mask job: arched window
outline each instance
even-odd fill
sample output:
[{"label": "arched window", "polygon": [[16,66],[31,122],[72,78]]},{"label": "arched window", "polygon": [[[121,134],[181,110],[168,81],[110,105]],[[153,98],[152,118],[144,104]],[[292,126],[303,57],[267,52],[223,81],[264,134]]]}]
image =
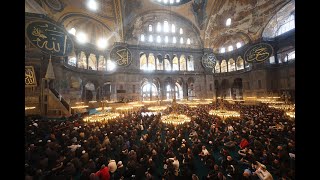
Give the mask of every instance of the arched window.
[{"label": "arched window", "polygon": [[220,53],[225,53],[225,48],[223,47],[221,48],[220,49]]},{"label": "arched window", "polygon": [[161,43],[161,38],[158,34],[157,39],[157,43]]},{"label": "arched window", "polygon": [[173,37],[172,43],[176,43],[176,37]]},{"label": "arched window", "polygon": [[180,44],[183,44],[184,42],[184,41],[183,37],[180,37]]},{"label": "arched window", "polygon": [[228,48],[229,53],[231,51],[233,51],[233,46],[231,44]]},{"label": "arched window", "polygon": [[179,70],[179,63],[178,59],[176,55],[174,55],[174,57],[172,61],[172,66],[173,64],[172,70],[174,71]]},{"label": "arched window", "polygon": [[164,67],[165,65],[164,69],[167,71],[171,71],[171,64],[169,58],[169,57],[167,54],[164,59]]},{"label": "arched window", "polygon": [[189,45],[191,43],[190,38],[187,38],[187,44]]},{"label": "arched window", "polygon": [[262,33],[262,37],[267,40],[273,39],[273,38],[291,30],[295,28],[295,1],[290,1],[273,15],[273,16],[265,27]]},{"label": "arched window", "polygon": [[280,26],[276,33],[276,36],[278,36],[295,28],[295,24],[294,19],[295,19],[294,15],[290,15],[284,22],[284,24]]},{"label": "arched window", "polygon": [[72,66],[76,66],[76,57],[74,56],[69,56],[68,63],[68,64]]},{"label": "arched window", "polygon": [[171,32],[174,33],[175,33],[175,26],[176,25],[172,24]]},{"label": "arched window", "polygon": [[100,55],[99,57],[98,68],[99,71],[105,71],[106,69],[106,61],[104,57],[105,56]]},{"label": "arched window", "polygon": [[189,55],[191,56],[188,56],[187,61],[187,70],[190,71],[194,71],[194,63],[193,56]]},{"label": "arched window", "polygon": [[177,84],[176,82],[175,87],[176,99],[183,99],[183,89],[178,82]]},{"label": "arched window", "polygon": [[228,18],[226,21],[226,26],[230,26],[231,24],[231,18]]},{"label": "arched window", "polygon": [[164,21],[164,27],[163,25],[164,29],[164,32],[169,32],[169,26],[168,21]]},{"label": "arched window", "polygon": [[155,59],[153,54],[151,53],[150,52],[148,59],[148,70],[155,70]]},{"label": "arched window", "polygon": [[161,55],[158,55],[156,59],[157,66],[157,70],[163,70],[163,60]]},{"label": "arched window", "polygon": [[140,55],[140,69],[143,70],[147,70],[148,69],[147,64],[147,59],[146,54],[142,53]]},{"label": "arched window", "polygon": [[87,68],[86,57],[85,53],[82,51],[81,52],[79,55],[78,62],[78,68],[81,68],[86,69]]},{"label": "arched window", "polygon": [[157,32],[161,32],[161,23],[159,21],[157,24]]},{"label": "arched window", "polygon": [[76,56],[75,52],[72,52],[70,56],[68,56],[68,64],[72,66],[76,66]]},{"label": "arched window", "polygon": [[235,63],[235,61],[231,58],[230,60],[229,58],[228,65],[228,72],[231,72],[236,70]]},{"label": "arched window", "polygon": [[227,64],[226,60],[222,60],[221,65],[221,73],[226,72],[227,72]]},{"label": "arched window", "polygon": [[142,99],[145,100],[151,100],[151,96],[152,96],[152,100],[153,99],[158,96],[158,93],[156,85],[153,83],[146,82],[141,86],[142,92]]},{"label": "arched window", "polygon": [[168,43],[168,36],[165,36],[165,43]]},{"label": "arched window", "polygon": [[153,36],[151,35],[149,35],[149,42],[153,42]]},{"label": "arched window", "polygon": [[186,67],[187,63],[186,65],[186,60],[184,55],[181,55],[180,58],[180,71],[186,71],[187,69],[187,65]]},{"label": "arched window", "polygon": [[170,84],[167,84],[166,87],[166,99],[172,99],[171,96],[171,88]]},{"label": "arched window", "polygon": [[88,65],[89,70],[97,70],[96,66],[97,68],[97,64],[96,55],[94,54],[90,54],[88,61],[88,63],[89,67]]},{"label": "arched window", "polygon": [[289,53],[288,56],[288,61],[294,60],[295,58],[295,51],[293,51]]},{"label": "arched window", "polygon": [[183,33],[183,29],[181,27],[179,31],[180,35],[184,34]]},{"label": "arched window", "polygon": [[215,73],[220,73],[220,65],[219,61],[216,61],[215,69]]},{"label": "arched window", "polygon": [[237,64],[236,62],[237,67],[237,71],[238,70],[244,69],[244,61],[240,55],[237,59]]},{"label": "arched window", "polygon": [[149,25],[149,29],[148,27],[150,33],[151,31],[152,33],[153,28],[152,25]]},{"label": "arched window", "polygon": [[140,40],[144,42],[145,41],[145,37],[144,34],[141,34],[141,36]]}]

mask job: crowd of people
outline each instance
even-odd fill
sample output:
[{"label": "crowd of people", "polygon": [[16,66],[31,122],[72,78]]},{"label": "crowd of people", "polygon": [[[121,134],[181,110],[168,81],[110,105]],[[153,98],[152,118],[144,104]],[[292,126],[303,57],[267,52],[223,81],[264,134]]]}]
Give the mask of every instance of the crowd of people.
[{"label": "crowd of people", "polygon": [[[161,123],[160,115],[140,115],[148,109],[143,108],[124,117],[106,122],[100,122],[90,123],[82,121],[82,117],[72,118],[63,121],[59,120],[46,120],[39,118],[25,117],[25,173],[26,179],[77,179],[81,180],[136,179],[208,179],[212,180],[239,179],[261,179],[265,180],[280,179],[286,180],[295,179],[295,122],[287,117],[283,111],[270,108],[265,105],[226,104],[224,108],[240,111],[240,118],[231,118],[223,120],[218,117],[209,115],[209,110],[217,107],[220,104],[212,104],[208,105],[201,105],[196,108],[191,108],[186,105],[178,105],[178,111],[193,118],[191,122],[176,126]],[[171,112],[170,107],[165,113]]]}]

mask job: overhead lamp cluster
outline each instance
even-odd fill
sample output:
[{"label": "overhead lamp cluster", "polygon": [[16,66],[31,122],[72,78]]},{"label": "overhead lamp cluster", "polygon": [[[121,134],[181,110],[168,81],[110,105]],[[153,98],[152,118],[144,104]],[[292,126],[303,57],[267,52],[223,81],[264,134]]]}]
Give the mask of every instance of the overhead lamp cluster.
[{"label": "overhead lamp cluster", "polygon": [[115,113],[105,112],[107,113],[97,114],[91,115],[84,118],[83,117],[83,121],[88,122],[106,122],[106,121],[118,118],[120,115],[119,113]]},{"label": "overhead lamp cluster", "polygon": [[162,116],[161,119],[162,122],[166,124],[179,125],[183,124],[187,122],[190,122],[191,120],[191,118],[187,116],[182,114],[177,114],[173,113],[171,114]]},{"label": "overhead lamp cluster", "polygon": [[34,109],[37,107],[25,107],[25,110],[29,110]]},{"label": "overhead lamp cluster", "polygon": [[219,109],[221,110],[210,110],[209,113],[210,115],[214,115],[219,117],[223,119],[223,120],[229,117],[240,117],[240,113],[236,111],[232,111],[221,109],[223,110]]},{"label": "overhead lamp cluster", "polygon": [[162,111],[168,108],[166,107],[168,106],[152,106],[148,108],[148,110],[157,112]]},{"label": "overhead lamp cluster", "polygon": [[286,112],[286,115],[292,118],[295,118],[295,112]]}]

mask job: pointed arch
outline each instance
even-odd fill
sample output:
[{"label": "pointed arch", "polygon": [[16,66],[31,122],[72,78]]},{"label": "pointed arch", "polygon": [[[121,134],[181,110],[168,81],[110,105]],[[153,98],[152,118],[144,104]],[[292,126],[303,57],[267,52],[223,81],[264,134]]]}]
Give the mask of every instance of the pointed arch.
[{"label": "pointed arch", "polygon": [[85,53],[82,51],[79,53],[78,64],[78,68],[81,68],[86,69],[87,68],[86,57]]},{"label": "pointed arch", "polygon": [[179,69],[179,61],[177,55],[173,55],[172,64],[172,71],[178,71]]},{"label": "pointed arch", "polygon": [[230,60],[229,58],[228,65],[228,72],[231,72],[236,70],[235,62],[233,58],[231,58]]},{"label": "pointed arch", "polygon": [[220,73],[220,63],[217,59],[215,67],[215,73]]},{"label": "pointed arch", "polygon": [[226,60],[222,60],[221,63],[220,67],[221,65],[221,73],[226,72],[227,72],[227,64]]},{"label": "pointed arch", "polygon": [[90,54],[88,60],[88,68],[91,70],[97,70],[97,62],[96,55],[94,54]]},{"label": "pointed arch", "polygon": [[194,71],[194,59],[192,55],[189,55],[187,58],[187,70],[190,71]]},{"label": "pointed arch", "polygon": [[168,54],[166,56],[165,54],[164,61],[164,70],[169,71],[171,71],[172,70],[171,65],[170,58]]},{"label": "pointed arch", "polygon": [[245,69],[244,68],[244,61],[240,55],[237,59],[236,66],[237,66],[237,70]]},{"label": "pointed arch", "polygon": [[182,54],[180,57],[180,71],[186,71],[187,69],[187,65],[185,57],[186,56]]},{"label": "pointed arch", "polygon": [[146,54],[142,52],[141,54],[140,52],[140,69],[142,70],[146,70],[148,69],[147,66],[148,68],[147,64],[148,66],[147,62],[147,58]]},{"label": "pointed arch", "polygon": [[161,54],[158,54],[156,58],[156,62],[157,66],[156,69],[159,70],[164,70],[164,65],[163,58]]},{"label": "pointed arch", "polygon": [[156,66],[155,62],[155,58],[153,54],[154,53],[150,53],[148,57],[148,70],[155,70],[155,64]]}]

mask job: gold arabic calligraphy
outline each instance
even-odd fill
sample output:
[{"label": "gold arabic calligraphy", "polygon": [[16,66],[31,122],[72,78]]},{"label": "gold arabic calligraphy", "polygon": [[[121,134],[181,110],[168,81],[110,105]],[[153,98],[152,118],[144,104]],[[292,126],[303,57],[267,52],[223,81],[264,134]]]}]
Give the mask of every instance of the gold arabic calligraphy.
[{"label": "gold arabic calligraphy", "polygon": [[[42,26],[40,25],[36,25],[38,26],[33,27],[32,34],[33,36],[32,41],[35,42],[38,47],[42,49],[48,50],[52,52],[53,51],[59,53],[65,54],[66,52],[67,35],[62,31],[58,31],[56,27],[49,27],[48,24],[46,24]],[[59,43],[63,42],[62,43],[62,44]],[[62,46],[63,48],[60,47]]]},{"label": "gold arabic calligraphy", "polygon": [[25,69],[25,85],[30,86],[36,86],[36,80],[34,70],[32,66],[26,66]]},{"label": "gold arabic calligraphy", "polygon": [[207,57],[204,62],[205,66],[209,68],[213,68],[215,66],[214,63],[215,62],[210,61]]},{"label": "gold arabic calligraphy", "polygon": [[129,62],[130,54],[129,56],[129,51],[126,49],[119,49],[121,50],[117,50],[116,53],[116,54],[119,58],[116,60],[117,64],[121,66],[122,65],[127,65]]},{"label": "gold arabic calligraphy", "polygon": [[253,62],[255,60],[259,62],[261,62],[267,59],[270,55],[270,53],[269,53],[267,48],[265,47],[258,46],[258,47],[252,49],[247,56],[247,62]]}]

